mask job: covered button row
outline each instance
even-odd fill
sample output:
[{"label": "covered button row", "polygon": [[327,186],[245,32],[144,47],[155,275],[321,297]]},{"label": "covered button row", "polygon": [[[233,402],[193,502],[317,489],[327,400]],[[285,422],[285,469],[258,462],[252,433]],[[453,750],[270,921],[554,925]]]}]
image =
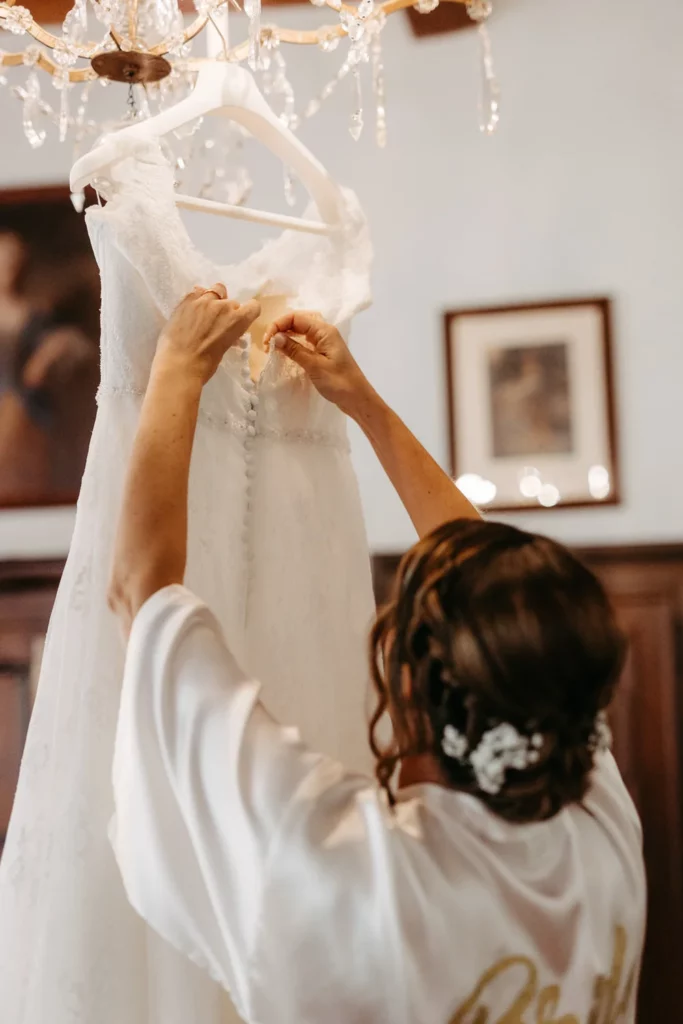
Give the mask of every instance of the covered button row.
[{"label": "covered button row", "polygon": [[[254,453],[252,449],[253,442],[256,432],[257,409],[259,402],[259,397],[256,393],[256,387],[251,375],[248,356],[249,348],[249,340],[247,336],[243,340],[243,362],[241,370],[245,389],[248,394],[246,413],[247,424],[244,447],[245,472],[248,479],[254,478]],[[245,523],[244,533],[246,538],[248,531]],[[247,515],[250,505],[249,499],[247,499]]]}]

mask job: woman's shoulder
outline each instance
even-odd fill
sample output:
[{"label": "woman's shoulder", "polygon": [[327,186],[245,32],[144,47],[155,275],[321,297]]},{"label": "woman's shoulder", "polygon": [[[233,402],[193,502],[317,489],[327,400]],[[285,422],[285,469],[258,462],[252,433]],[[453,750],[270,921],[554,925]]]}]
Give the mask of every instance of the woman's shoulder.
[{"label": "woman's shoulder", "polygon": [[611,841],[621,848],[626,847],[640,855],[642,850],[642,827],[635,804],[625,784],[613,755],[607,751],[595,755],[595,765],[590,777],[589,789],[580,807],[583,811],[588,813],[603,829]]},{"label": "woman's shoulder", "polygon": [[384,791],[371,780],[346,773],[341,766],[322,759],[290,805],[287,824],[280,837],[280,849],[297,850],[301,863],[316,864],[319,877],[334,880],[352,875],[359,881],[376,877],[377,869],[397,879],[405,869],[414,881],[431,887],[428,877],[449,878],[452,884],[464,882],[500,865],[500,870],[535,874],[543,858],[555,864],[560,858],[566,865],[571,858],[617,860],[634,879],[642,873],[642,834],[638,814],[611,754],[598,754],[585,801],[567,807],[549,821],[518,824],[505,821],[473,796],[434,784],[419,784],[400,791],[396,805],[390,808]]}]

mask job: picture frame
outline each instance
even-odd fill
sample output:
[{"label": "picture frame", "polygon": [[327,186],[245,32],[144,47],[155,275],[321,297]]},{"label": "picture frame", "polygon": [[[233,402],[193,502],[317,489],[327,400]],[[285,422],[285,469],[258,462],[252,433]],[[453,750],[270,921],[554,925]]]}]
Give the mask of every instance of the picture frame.
[{"label": "picture frame", "polygon": [[[100,280],[82,212],[74,208],[68,187],[60,186],[0,190],[0,508],[22,508],[74,504],[77,498],[95,416],[99,369]],[[85,204],[93,202],[89,193]]]},{"label": "picture frame", "polygon": [[562,508],[582,508],[620,504],[620,489],[612,345],[612,310],[609,298],[596,297],[463,309],[444,313],[445,356],[451,472],[460,489],[479,507],[499,511]]}]

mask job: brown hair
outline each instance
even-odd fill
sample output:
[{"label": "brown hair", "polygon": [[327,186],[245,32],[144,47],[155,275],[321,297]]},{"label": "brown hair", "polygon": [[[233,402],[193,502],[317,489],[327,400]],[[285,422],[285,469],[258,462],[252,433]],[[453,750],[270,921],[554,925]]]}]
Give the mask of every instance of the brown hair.
[{"label": "brown hair", "polygon": [[[399,762],[406,756],[429,753],[437,759],[445,779],[453,788],[472,793],[505,819],[517,822],[546,820],[568,803],[582,800],[593,764],[592,738],[597,714],[610,703],[626,649],[603,588],[594,575],[560,544],[503,524],[468,519],[446,523],[417,544],[402,560],[391,600],[378,615],[371,637],[371,667],[378,702],[370,725],[370,743],[377,760],[377,777],[393,802],[391,782]],[[510,722],[523,735],[542,734],[539,761],[522,770],[508,769],[499,794],[481,792],[469,764],[447,757],[441,746],[447,724],[464,734],[472,751],[488,729],[501,722]],[[392,737],[385,743],[378,736],[386,712],[392,721]]]}]

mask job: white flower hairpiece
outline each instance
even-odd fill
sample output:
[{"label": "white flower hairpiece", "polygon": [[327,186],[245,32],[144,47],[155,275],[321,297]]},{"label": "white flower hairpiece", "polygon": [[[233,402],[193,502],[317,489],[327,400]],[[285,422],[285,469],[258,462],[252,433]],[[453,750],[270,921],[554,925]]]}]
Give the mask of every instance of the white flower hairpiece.
[{"label": "white flower hairpiece", "polygon": [[[521,734],[512,723],[503,722],[494,726],[483,734],[477,747],[470,751],[467,737],[450,724],[445,727],[441,746],[446,756],[470,767],[480,790],[491,795],[499,793],[505,782],[507,769],[523,770],[538,762],[544,739],[542,732],[535,732],[528,736]],[[589,749],[594,752],[610,749],[612,737],[605,713],[601,711],[596,718],[594,728],[588,742]]]},{"label": "white flower hairpiece", "polygon": [[464,760],[468,751],[468,742],[465,736],[461,733],[453,726],[449,724],[445,728],[442,743],[442,748],[447,757],[460,761]]},{"label": "white flower hairpiece", "polygon": [[613,737],[612,732],[608,723],[606,712],[600,711],[596,717],[593,730],[588,741],[588,747],[591,752],[604,752],[611,749]]}]

